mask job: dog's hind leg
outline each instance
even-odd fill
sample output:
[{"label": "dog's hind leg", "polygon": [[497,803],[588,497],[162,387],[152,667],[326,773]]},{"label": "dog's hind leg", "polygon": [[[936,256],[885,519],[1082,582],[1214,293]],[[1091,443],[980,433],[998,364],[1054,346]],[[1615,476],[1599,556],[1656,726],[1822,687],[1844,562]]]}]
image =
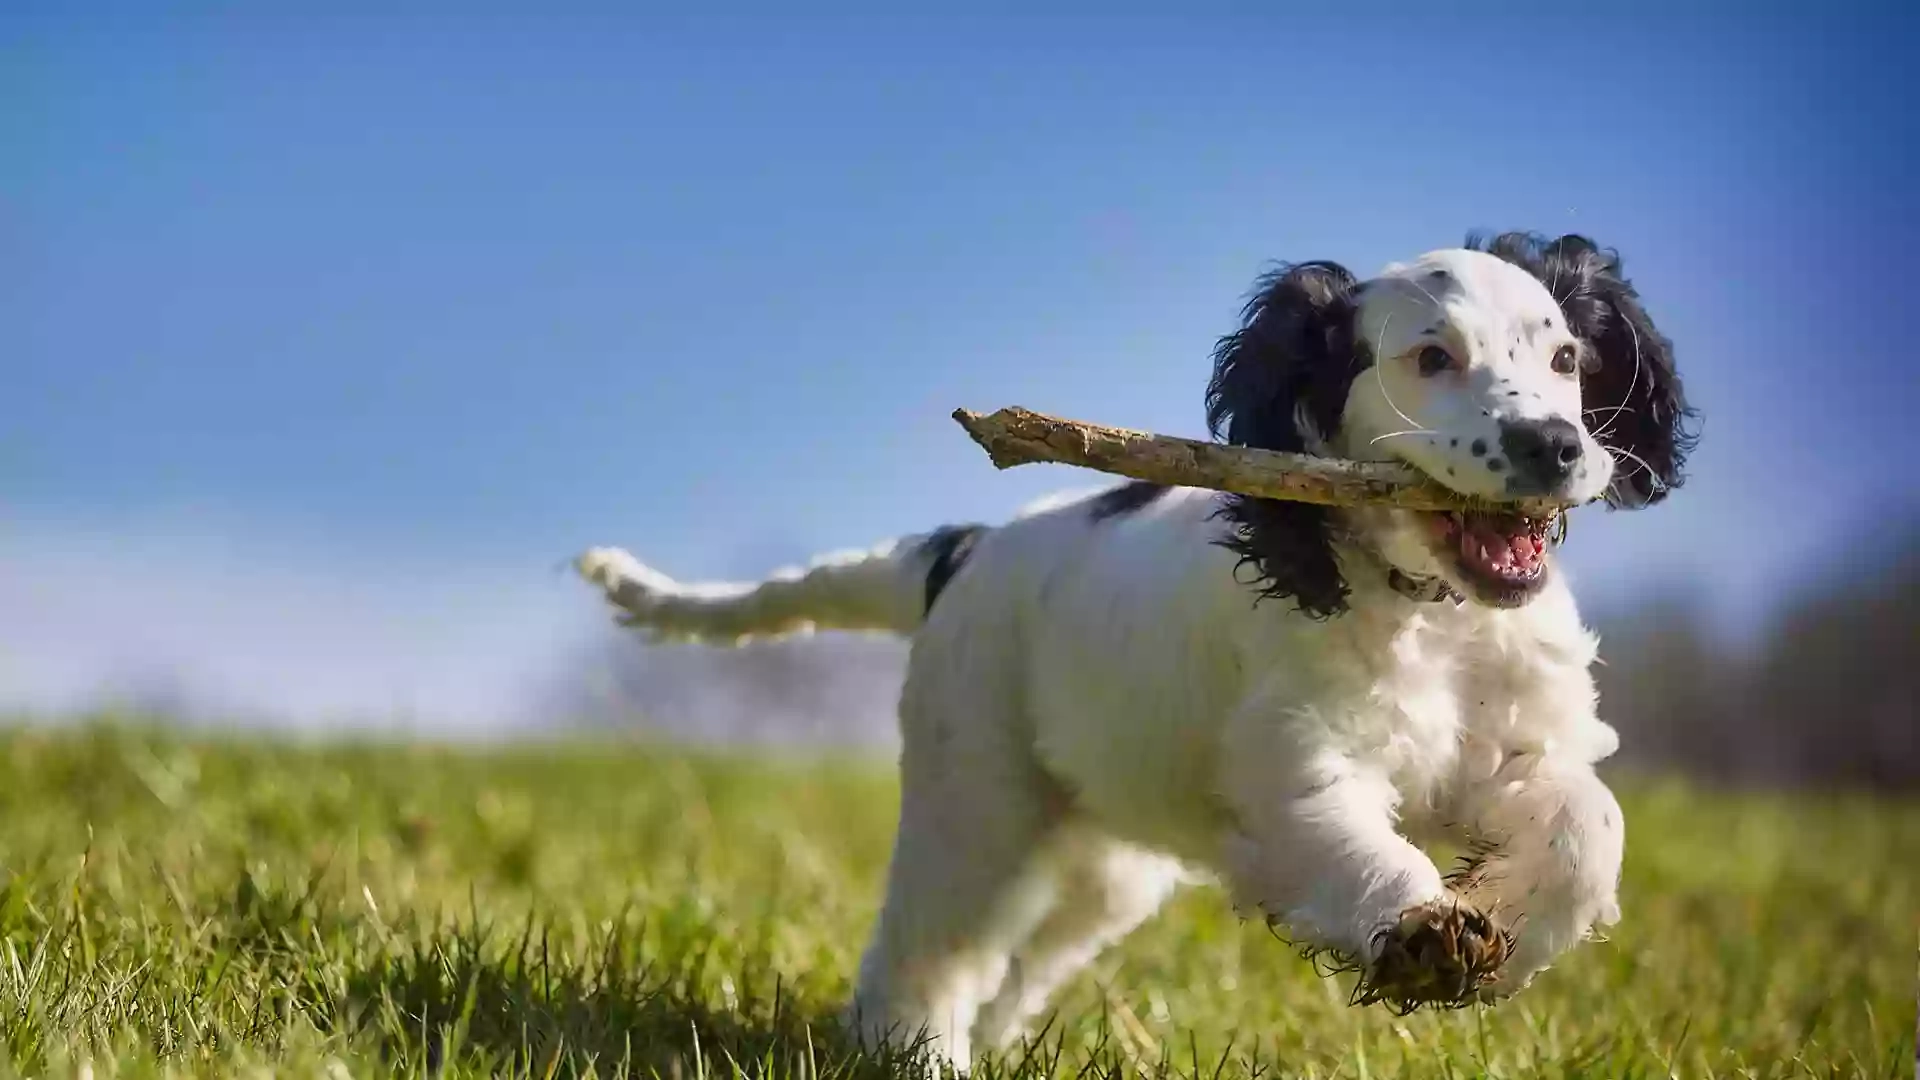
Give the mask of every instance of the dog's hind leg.
[{"label": "dog's hind leg", "polygon": [[993,999],[981,1010],[974,1029],[975,1043],[986,1049],[1000,1049],[1025,1032],[1024,1026],[1044,1009],[1055,991],[1108,947],[1116,943],[1151,916],[1186,877],[1184,868],[1174,860],[1111,838],[1085,824],[1064,825],[1048,842],[1044,863],[1054,880],[1054,898],[1049,912],[1015,953],[1006,978]]},{"label": "dog's hind leg", "polygon": [[1019,716],[1012,635],[962,619],[935,619],[927,631],[939,640],[916,642],[902,696],[901,807],[884,903],[859,973],[850,1019],[864,1042],[919,1045],[963,1070],[971,1064],[970,1034],[978,1010],[1003,983],[1010,955],[1045,914],[1051,885],[1038,849],[1062,816],[1063,800],[1034,760]]}]

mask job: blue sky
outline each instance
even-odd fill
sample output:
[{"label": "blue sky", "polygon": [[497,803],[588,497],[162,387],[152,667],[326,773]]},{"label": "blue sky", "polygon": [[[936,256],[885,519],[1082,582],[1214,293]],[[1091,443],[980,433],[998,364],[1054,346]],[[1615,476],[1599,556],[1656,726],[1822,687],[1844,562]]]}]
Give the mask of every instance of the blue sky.
[{"label": "blue sky", "polygon": [[1367,20],[1227,9],[1169,14],[680,17],[439,8],[394,15],[271,6],[152,10],[11,5],[0,22],[0,587],[0,702],[54,709],[137,671],[172,666],[247,703],[304,712],[490,714],[600,624],[597,606],[553,566],[582,545],[620,542],[679,577],[755,575],[810,554],[955,519],[997,519],[1037,494],[1098,479],[1058,468],[995,473],[947,414],[1013,403],[1119,424],[1197,435],[1209,347],[1269,260],[1334,257],[1361,273],[1481,229],[1579,230],[1621,249],[1707,418],[1690,488],[1661,509],[1577,520],[1569,557],[1590,608],[1678,579],[1736,627],[1800,581],[1844,567],[1865,531],[1917,510],[1908,288],[1916,238],[1914,17],[1829,5],[1816,16],[1655,14],[1653,6],[1540,17],[1485,4],[1447,17],[1377,7]]}]

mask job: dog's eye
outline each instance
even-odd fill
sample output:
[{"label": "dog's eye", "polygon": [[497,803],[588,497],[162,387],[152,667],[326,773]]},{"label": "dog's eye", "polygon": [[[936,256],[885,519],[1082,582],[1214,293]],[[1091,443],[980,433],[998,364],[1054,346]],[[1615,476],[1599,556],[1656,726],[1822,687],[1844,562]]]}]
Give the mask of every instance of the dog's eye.
[{"label": "dog's eye", "polygon": [[1563,345],[1554,355],[1551,362],[1552,370],[1563,375],[1573,375],[1579,366],[1577,350],[1571,345]]},{"label": "dog's eye", "polygon": [[1428,346],[1421,350],[1416,359],[1420,373],[1424,376],[1435,375],[1454,366],[1453,357],[1445,350],[1437,346]]}]

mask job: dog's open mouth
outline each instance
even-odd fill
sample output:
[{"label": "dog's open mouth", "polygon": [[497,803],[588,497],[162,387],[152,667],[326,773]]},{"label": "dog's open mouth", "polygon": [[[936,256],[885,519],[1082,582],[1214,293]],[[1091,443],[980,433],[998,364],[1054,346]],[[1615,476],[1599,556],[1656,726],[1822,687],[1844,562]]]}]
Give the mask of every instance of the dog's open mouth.
[{"label": "dog's open mouth", "polygon": [[1429,514],[1437,548],[1451,557],[1465,579],[1489,602],[1505,605],[1521,602],[1544,582],[1546,576],[1548,543],[1553,521],[1514,513],[1470,511]]}]

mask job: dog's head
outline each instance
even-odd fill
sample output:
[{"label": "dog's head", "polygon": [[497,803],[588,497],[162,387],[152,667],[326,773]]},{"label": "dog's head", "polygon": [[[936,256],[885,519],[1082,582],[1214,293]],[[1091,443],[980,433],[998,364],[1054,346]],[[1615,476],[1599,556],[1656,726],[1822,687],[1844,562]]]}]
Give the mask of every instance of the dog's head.
[{"label": "dog's head", "polygon": [[[1237,332],[1220,339],[1207,398],[1209,424],[1217,438],[1252,447],[1408,463],[1447,488],[1493,502],[1539,497],[1578,503],[1604,496],[1613,507],[1637,508],[1657,502],[1682,483],[1682,467],[1694,438],[1670,343],[1658,332],[1621,270],[1620,258],[1583,237],[1508,233],[1392,266],[1364,283],[1333,262],[1286,265],[1260,280]],[[1227,542],[1259,575],[1264,596],[1292,597],[1307,614],[1322,618],[1344,610],[1348,591],[1331,542],[1342,529],[1406,575],[1442,579],[1471,601],[1504,608],[1523,604],[1539,591],[1550,575],[1549,522],[1503,513],[1437,514],[1383,509],[1335,510],[1306,504],[1232,497],[1223,511],[1235,528]]]}]

